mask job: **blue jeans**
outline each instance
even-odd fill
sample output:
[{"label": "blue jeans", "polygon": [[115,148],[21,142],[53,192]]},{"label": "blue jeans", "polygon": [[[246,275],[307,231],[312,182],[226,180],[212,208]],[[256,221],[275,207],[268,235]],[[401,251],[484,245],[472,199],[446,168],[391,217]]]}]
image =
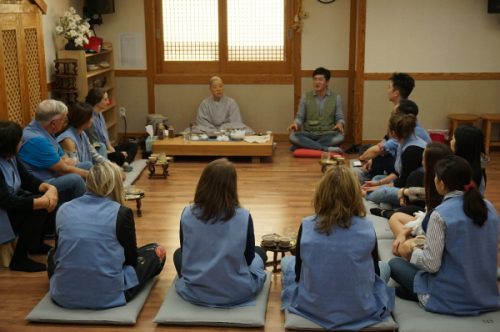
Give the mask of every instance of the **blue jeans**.
[{"label": "blue jeans", "polygon": [[81,176],[73,173],[67,174],[48,180],[47,182],[53,185],[57,188],[58,192],[58,206],[73,199],[81,196],[86,192],[85,183]]},{"label": "blue jeans", "polygon": [[[398,192],[400,188],[389,186],[382,186],[374,191],[367,193],[366,199],[375,203],[379,204],[384,203],[388,203],[394,208],[399,207],[400,205],[398,196]],[[375,181],[379,180],[385,177],[384,175],[377,175],[371,180]]]},{"label": "blue jeans", "polygon": [[290,142],[294,145],[299,147],[317,150],[322,150],[326,151],[330,147],[337,146],[344,142],[344,135],[338,131],[334,131],[330,132],[320,135],[316,135],[305,131],[299,132],[292,132],[289,137]]},{"label": "blue jeans", "polygon": [[75,167],[86,170],[90,170],[90,169],[93,165],[93,163],[89,161],[85,161],[81,162],[78,162],[75,166]]},{"label": "blue jeans", "polygon": [[391,269],[388,263],[384,261],[380,261],[378,262],[380,273],[380,278],[387,284],[391,276]]},{"label": "blue jeans", "polygon": [[95,146],[96,151],[101,155],[106,158],[107,158],[107,149],[105,144],[100,143],[99,146]]},{"label": "blue jeans", "polygon": [[397,257],[389,260],[390,272],[392,279],[396,281],[400,286],[396,289],[396,293],[399,297],[410,300],[418,301],[417,294],[414,293],[414,283],[415,275],[420,271],[416,266],[401,258]]}]

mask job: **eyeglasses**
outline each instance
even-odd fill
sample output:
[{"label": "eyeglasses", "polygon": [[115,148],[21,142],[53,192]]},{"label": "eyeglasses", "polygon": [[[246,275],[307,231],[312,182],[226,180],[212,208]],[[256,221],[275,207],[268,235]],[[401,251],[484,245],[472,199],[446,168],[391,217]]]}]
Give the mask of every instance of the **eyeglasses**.
[{"label": "eyeglasses", "polygon": [[65,113],[64,115],[56,117],[51,120],[51,122],[56,122],[61,120],[65,121],[67,120],[67,116]]}]

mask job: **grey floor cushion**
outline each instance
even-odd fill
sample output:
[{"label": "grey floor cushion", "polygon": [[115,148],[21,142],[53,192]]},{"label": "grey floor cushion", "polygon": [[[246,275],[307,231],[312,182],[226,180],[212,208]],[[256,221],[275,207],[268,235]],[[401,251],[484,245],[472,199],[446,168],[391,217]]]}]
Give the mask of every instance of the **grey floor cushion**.
[{"label": "grey floor cushion", "polygon": [[135,160],[129,165],[133,167],[133,170],[129,172],[125,173],[126,174],[126,178],[123,184],[125,188],[128,187],[134,183],[138,178],[146,167],[146,159],[138,159],[140,160]]},{"label": "grey floor cushion", "polygon": [[368,200],[364,199],[364,203],[367,213],[367,218],[372,221],[377,235],[377,239],[393,239],[394,237],[392,232],[389,226],[388,219],[370,214],[370,208],[379,207],[378,205]]},{"label": "grey floor cushion", "polygon": [[[288,312],[288,310],[285,310],[285,328],[289,330],[324,330],[322,327],[307,319],[295,314]],[[398,326],[394,320],[389,316],[385,321],[372,325],[361,330],[362,331],[396,331]]]},{"label": "grey floor cushion", "polygon": [[394,236],[389,226],[389,222],[388,219],[370,214],[367,214],[366,218],[370,220],[373,223],[377,237],[377,239],[394,239]]},{"label": "grey floor cushion", "polygon": [[395,257],[396,257],[392,252],[392,248],[393,240],[387,239],[378,239],[377,243],[378,247],[379,256],[381,261],[385,261],[387,262],[391,259]]},{"label": "grey floor cushion", "polygon": [[270,272],[267,272],[267,277],[262,290],[256,299],[256,305],[226,309],[220,308],[212,308],[195,305],[188,302],[181,298],[177,293],[173,282],[161,307],[153,321],[159,324],[176,325],[222,326],[260,327],[264,325],[267,305],[272,276]]},{"label": "grey floor cushion", "polygon": [[59,323],[78,324],[96,324],[119,325],[131,325],[135,324],[138,316],[155,282],[156,279],[149,282],[139,294],[131,301],[124,306],[101,310],[71,309],[63,308],[53,303],[48,292],[28,315],[26,319],[32,322]]},{"label": "grey floor cushion", "polygon": [[500,311],[487,313],[477,316],[471,316],[463,317],[431,313],[426,311],[415,302],[400,299],[396,298],[395,308],[393,315],[399,327],[399,332],[470,332],[474,331],[489,332],[496,332],[500,331]]}]

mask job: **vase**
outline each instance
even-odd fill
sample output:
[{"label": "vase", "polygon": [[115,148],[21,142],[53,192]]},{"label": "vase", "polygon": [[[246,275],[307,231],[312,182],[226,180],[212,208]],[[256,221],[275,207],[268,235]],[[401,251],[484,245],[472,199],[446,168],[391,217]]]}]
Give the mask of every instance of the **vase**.
[{"label": "vase", "polygon": [[83,46],[77,46],[74,39],[69,39],[66,44],[65,46],[65,50],[82,50],[84,49]]}]

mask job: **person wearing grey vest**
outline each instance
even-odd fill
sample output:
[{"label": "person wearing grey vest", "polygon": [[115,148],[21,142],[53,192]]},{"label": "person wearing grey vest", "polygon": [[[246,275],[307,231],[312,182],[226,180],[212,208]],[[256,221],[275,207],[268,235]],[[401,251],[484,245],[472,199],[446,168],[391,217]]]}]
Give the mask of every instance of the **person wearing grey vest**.
[{"label": "person wearing grey vest", "polygon": [[43,242],[43,230],[52,213],[54,213],[58,203],[58,195],[57,190],[54,186],[42,181],[28,172],[17,157],[18,150],[22,136],[22,129],[17,123],[10,121],[0,121],[0,243],[10,242],[18,235],[17,243],[9,267],[12,270],[30,272],[37,272],[46,270],[45,264],[35,262],[29,258],[27,254],[46,254],[51,247]]},{"label": "person wearing grey vest", "polygon": [[184,300],[202,306],[226,308],[230,307],[255,305],[255,298],[261,290],[266,279],[266,275],[264,266],[266,259],[265,251],[261,248],[255,246],[255,241],[252,218],[248,210],[240,207],[237,191],[237,178],[235,166],[224,158],[212,162],[204,169],[197,186],[193,204],[186,206],[182,213],[180,227],[180,238],[181,248],[174,253],[174,262],[179,278],[175,283],[176,291]]},{"label": "person wearing grey vest", "polygon": [[389,280],[388,264],[379,264],[376,234],[372,222],[366,218],[366,212],[359,184],[352,170],[343,166],[333,166],[325,174],[316,189],[313,200],[315,214],[303,219],[297,236],[296,255],[284,257],[281,263],[283,272],[282,279],[283,290],[281,296],[282,303],[281,308],[307,319],[329,330],[359,330],[382,321],[389,316],[394,306],[395,299],[394,290],[388,286],[384,280]]},{"label": "person wearing grey vest", "polygon": [[331,75],[330,71],[322,67],[314,69],[312,76],[313,78],[313,90],[307,93],[302,96],[299,104],[299,108],[294,121],[288,128],[290,141],[293,145],[292,149],[303,148],[326,151],[330,151],[343,152],[338,146],[344,141],[344,129],[345,123],[341,100],[341,97],[328,88]]},{"label": "person wearing grey vest", "polygon": [[467,161],[461,157],[453,155],[440,160],[435,167],[435,185],[438,192],[444,196],[443,201],[431,214],[427,228],[425,245],[423,249],[418,248],[416,241],[411,245],[405,256],[390,260],[391,276],[400,286],[395,290],[398,296],[419,302],[427,311],[453,315],[475,315],[500,309],[500,300],[497,282],[497,266],[499,225],[500,219],[493,205],[482,196],[472,178],[472,170]]},{"label": "person wearing grey vest", "polygon": [[87,192],[82,196],[62,205],[57,212],[56,221],[57,240],[55,249],[49,253],[49,264],[48,271],[50,287],[50,295],[53,301],[62,307],[78,309],[105,309],[124,305],[138,294],[145,284],[161,272],[165,261],[165,249],[154,242],[137,249],[134,219],[132,210],[124,205],[124,194],[121,170],[116,164],[106,161],[95,165],[90,169],[86,184]]}]

